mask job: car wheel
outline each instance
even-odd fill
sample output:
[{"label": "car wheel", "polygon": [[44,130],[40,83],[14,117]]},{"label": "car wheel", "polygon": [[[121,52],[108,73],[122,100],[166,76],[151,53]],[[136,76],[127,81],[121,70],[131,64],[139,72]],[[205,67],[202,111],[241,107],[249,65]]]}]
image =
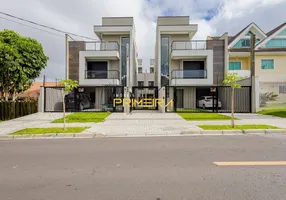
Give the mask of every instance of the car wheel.
[{"label": "car wheel", "polygon": [[205,104],[203,104],[203,109],[206,109]]}]

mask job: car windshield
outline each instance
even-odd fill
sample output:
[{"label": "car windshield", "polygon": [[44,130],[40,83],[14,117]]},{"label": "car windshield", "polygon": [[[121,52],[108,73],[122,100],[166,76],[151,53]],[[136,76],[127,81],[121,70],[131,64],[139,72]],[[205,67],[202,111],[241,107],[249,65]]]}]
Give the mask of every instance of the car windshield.
[{"label": "car windshield", "polygon": [[[205,99],[212,100],[214,98],[216,101],[217,97],[208,97]],[[219,99],[218,99],[219,101],[221,100]]]}]

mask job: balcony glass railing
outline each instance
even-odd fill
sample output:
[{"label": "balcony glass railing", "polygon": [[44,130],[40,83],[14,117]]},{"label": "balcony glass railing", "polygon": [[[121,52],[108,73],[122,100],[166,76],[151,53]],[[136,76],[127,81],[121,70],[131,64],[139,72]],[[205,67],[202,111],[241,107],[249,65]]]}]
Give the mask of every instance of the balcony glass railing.
[{"label": "balcony glass railing", "polygon": [[119,79],[119,71],[115,70],[102,71],[94,70],[86,70],[85,73],[85,79]]},{"label": "balcony glass railing", "polygon": [[197,50],[206,49],[206,41],[200,40],[193,40],[189,41],[173,41],[172,46],[172,50]]},{"label": "balcony glass railing", "polygon": [[171,79],[206,79],[207,77],[207,70],[173,70],[171,73]]},{"label": "balcony glass railing", "polygon": [[119,44],[116,42],[104,42],[101,41],[97,42],[85,42],[85,50],[88,51],[119,51]]}]

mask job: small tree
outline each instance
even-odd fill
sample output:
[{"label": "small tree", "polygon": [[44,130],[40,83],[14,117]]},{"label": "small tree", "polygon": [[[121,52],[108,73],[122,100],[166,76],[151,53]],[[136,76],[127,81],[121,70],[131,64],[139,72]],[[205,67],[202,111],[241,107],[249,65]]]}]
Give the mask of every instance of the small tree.
[{"label": "small tree", "polygon": [[73,80],[69,79],[66,80],[60,79],[60,85],[64,86],[63,90],[62,88],[62,92],[63,108],[63,114],[64,126],[64,130],[66,130],[66,126],[65,111],[65,93],[68,93],[74,90],[74,89],[78,87],[78,81]]},{"label": "small tree", "polygon": [[241,85],[237,83],[239,81],[243,79],[237,75],[239,74],[235,73],[228,73],[223,81],[223,84],[231,87],[231,125],[233,129],[234,127],[234,93],[236,88],[241,88]]}]

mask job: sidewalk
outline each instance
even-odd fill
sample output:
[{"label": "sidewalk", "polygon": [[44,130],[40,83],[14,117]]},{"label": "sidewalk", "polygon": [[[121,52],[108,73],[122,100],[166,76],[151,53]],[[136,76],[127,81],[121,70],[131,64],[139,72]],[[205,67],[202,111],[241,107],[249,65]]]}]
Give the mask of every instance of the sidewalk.
[{"label": "sidewalk", "polygon": [[[114,113],[108,116],[104,122],[98,123],[67,123],[66,127],[73,127],[77,126],[84,127],[92,127],[81,133],[84,134],[102,134],[106,136],[156,136],[179,135],[188,132],[199,132],[203,130],[197,126],[200,125],[230,125],[230,120],[196,121],[187,121],[185,120],[175,113],[142,112],[129,114],[123,113]],[[37,113],[31,115],[0,123],[0,135],[7,135],[16,131],[27,128],[39,128],[58,127],[62,127],[63,123],[49,123],[52,121],[62,117],[62,113]],[[284,118],[275,117],[257,114],[235,114],[235,117],[241,119],[234,122],[238,125],[249,124],[264,124],[286,129],[286,119]],[[230,116],[230,112],[223,115]]]},{"label": "sidewalk", "polygon": [[[33,114],[25,116],[11,120],[2,122],[0,122],[0,135],[6,135],[22,129],[34,127],[41,127],[51,123],[49,122],[62,117],[64,115],[61,113],[36,113],[34,114]],[[58,125],[52,124],[51,125],[51,127],[55,127]],[[67,115],[69,114],[71,113],[67,113]]]}]

